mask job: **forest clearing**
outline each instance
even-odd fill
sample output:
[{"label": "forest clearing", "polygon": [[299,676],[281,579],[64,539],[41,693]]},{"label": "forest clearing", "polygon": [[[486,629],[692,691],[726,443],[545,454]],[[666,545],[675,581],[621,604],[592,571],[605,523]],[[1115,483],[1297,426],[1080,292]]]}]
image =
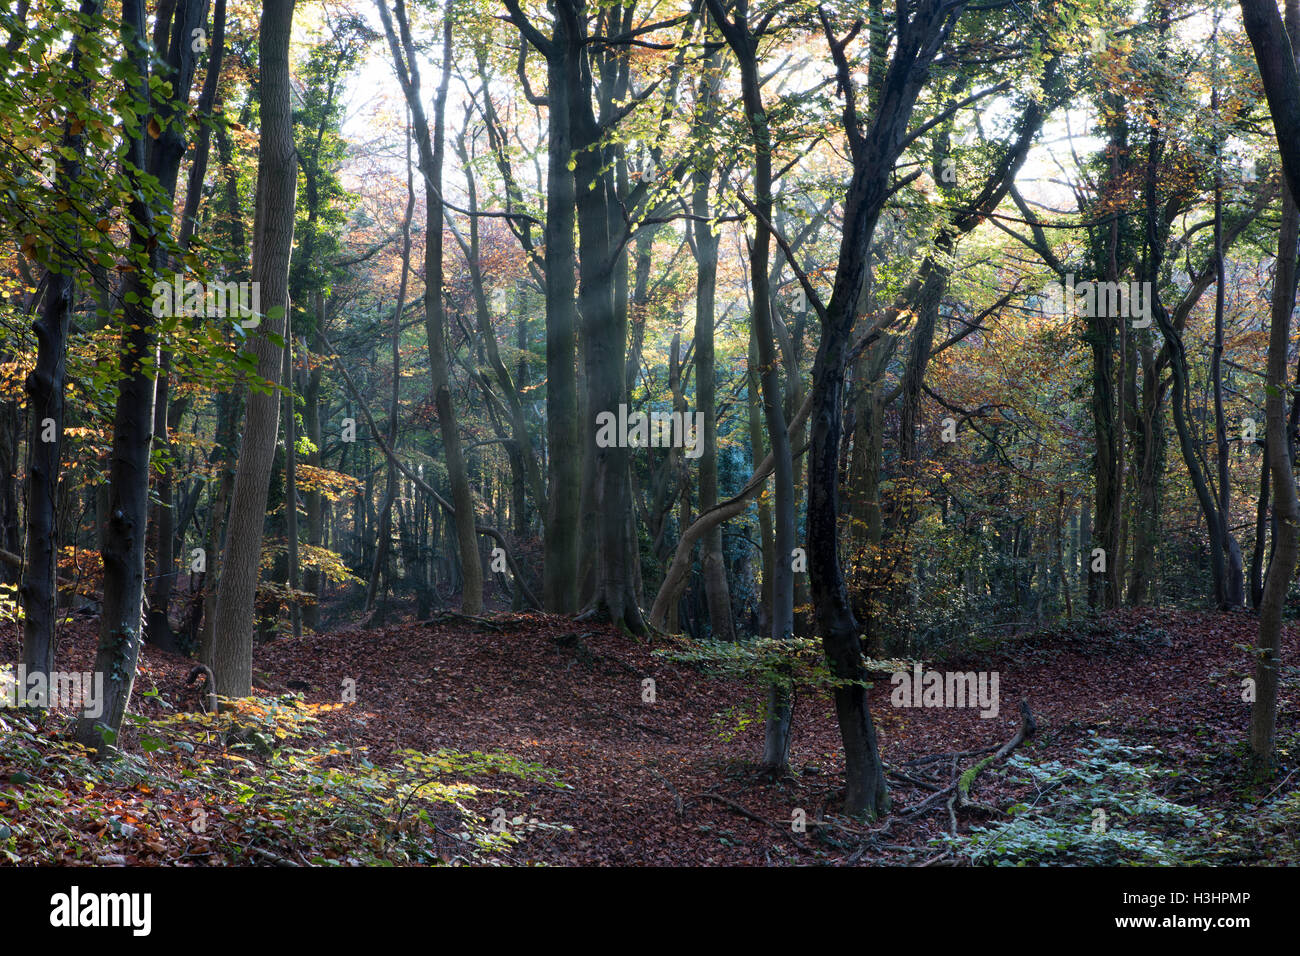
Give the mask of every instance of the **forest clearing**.
[{"label": "forest clearing", "polygon": [[[247,772],[232,777],[259,792],[251,803],[184,779],[216,756],[201,747],[222,742],[221,730],[198,722],[171,740],[164,725],[142,721],[132,735],[170,743],[147,751],[138,770],[158,777],[100,782],[93,793],[71,793],[69,766],[48,777],[30,753],[0,757],[0,776],[26,780],[22,797],[41,809],[29,842],[15,845],[23,863],[204,865],[423,862],[437,859],[566,865],[969,865],[972,861],[1106,866],[1121,863],[1296,864],[1300,827],[1294,802],[1240,785],[1240,729],[1248,705],[1226,693],[1245,674],[1251,622],[1247,616],[1136,611],[981,646],[942,666],[996,671],[1006,701],[1029,701],[1038,730],[1021,755],[1038,767],[1057,762],[1084,771],[1057,790],[1023,770],[994,765],[971,791],[978,805],[950,827],[947,799],[931,798],[1015,734],[1021,718],[1013,707],[994,721],[950,706],[908,711],[890,708],[891,681],[878,679],[870,695],[897,804],[887,826],[863,827],[840,812],[838,786],[842,763],[831,701],[814,689],[795,706],[790,774],[775,780],[752,757],[762,744],[761,689],[662,659],[649,644],[605,627],[578,633],[566,617],[510,613],[479,624],[455,619],[284,640],[254,657],[263,704],[289,692],[315,707],[321,738],[291,742],[334,755],[339,768],[398,763],[403,752],[452,752],[441,782],[482,788],[461,798],[463,808],[490,822],[497,808],[533,824],[505,826],[519,842],[473,845],[442,829],[414,860],[391,807],[335,807],[314,818],[281,816],[309,793],[310,760],[276,760],[241,741],[234,750]],[[146,651],[140,677],[145,717],[165,722],[193,696],[182,658]],[[1145,795],[1162,799],[1110,834],[1075,824],[1079,808],[1122,807]],[[88,667],[93,660],[93,630],[83,625],[67,632],[68,669]],[[1096,786],[1083,780],[1094,754],[1133,768]],[[338,844],[320,832],[325,822],[371,829],[365,845]],[[334,704],[348,679],[365,688],[366,707]],[[1008,809],[1041,795],[1047,803],[1020,823]],[[298,774],[297,788],[269,784],[273,764],[286,778]],[[454,831],[456,812],[430,812]],[[644,699],[642,680],[655,680],[655,702]],[[1288,628],[1284,648],[1298,651],[1296,630]]]}]

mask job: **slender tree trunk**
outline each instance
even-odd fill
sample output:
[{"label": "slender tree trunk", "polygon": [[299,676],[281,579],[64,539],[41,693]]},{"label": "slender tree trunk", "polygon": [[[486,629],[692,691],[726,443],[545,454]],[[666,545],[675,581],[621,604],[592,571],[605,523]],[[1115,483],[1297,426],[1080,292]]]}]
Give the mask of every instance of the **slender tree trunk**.
[{"label": "slender tree trunk", "polygon": [[1218,504],[1207,482],[1188,419],[1189,399],[1189,374],[1185,348],[1182,337],[1159,298],[1157,287],[1160,258],[1156,225],[1156,168],[1158,164],[1160,149],[1153,132],[1146,175],[1146,210],[1148,245],[1151,250],[1146,277],[1151,284],[1151,307],[1171,357],[1173,419],[1184,461],[1207,526],[1214,603],[1222,609],[1228,604],[1226,556],[1228,551],[1223,538],[1224,523],[1219,512]]},{"label": "slender tree trunk", "polygon": [[[198,658],[203,661],[211,661],[214,647],[216,606],[229,505],[234,483],[234,464],[238,456],[239,437],[238,424],[242,419],[244,407],[243,393],[226,391],[217,396],[216,442],[210,461],[216,469],[215,487],[209,491],[209,520],[203,548],[205,558],[203,619]],[[228,223],[230,253],[227,262],[228,272],[241,280],[247,279],[248,248],[232,142],[226,124],[219,121],[216,125],[216,138],[222,176],[222,208]],[[250,106],[246,102],[240,114],[240,124],[250,119]]]},{"label": "slender tree trunk", "polygon": [[[131,695],[142,638],[142,620],[145,590],[145,543],[148,512],[149,466],[152,439],[157,347],[151,291],[144,281],[159,266],[158,239],[152,211],[143,199],[143,188],[135,189],[129,204],[132,249],[151,250],[128,276],[123,302],[124,320],[120,351],[121,381],[115,407],[106,520],[102,523],[103,605],[94,671],[105,675],[102,713],[82,716],[74,733],[78,742],[103,757],[111,752]],[[168,99],[154,102],[155,117],[162,131],[146,152],[146,132],[126,141],[122,168],[127,178],[137,183],[145,173],[156,178],[164,197],[174,197],[179,167],[185,148],[183,116],[194,72],[194,53],[188,41],[204,7],[198,0],[178,0],[171,22],[171,39],[165,61],[172,93]],[[121,40],[131,70],[126,93],[143,104],[151,103],[146,20],[143,0],[123,0]]]},{"label": "slender tree trunk", "polygon": [[[174,464],[171,457],[169,426],[180,418],[170,399],[171,348],[164,348],[160,357],[155,400],[154,443],[162,451],[161,470],[156,483],[157,505],[153,507],[154,581],[150,599],[151,619],[167,626],[170,601],[175,579],[175,541]],[[187,179],[185,202],[180,221],[179,242],[182,251],[188,250],[197,224],[197,217],[210,155],[211,123],[201,122],[197,125],[196,138]],[[226,0],[215,0],[209,60],[197,108],[198,115],[205,118],[211,115],[215,101],[224,53]],[[170,627],[164,626],[164,639],[170,636]]]},{"label": "slender tree trunk", "polygon": [[[1265,567],[1265,555],[1269,547],[1271,464],[1265,443],[1265,450],[1261,457],[1260,482],[1256,510],[1254,545],[1249,572],[1251,606],[1255,611],[1259,611],[1263,596]],[[1287,230],[1295,230],[1296,210],[1293,204],[1283,210],[1282,222],[1279,231],[1279,237]]]},{"label": "slender tree trunk", "polygon": [[[692,191],[693,249],[697,265],[695,326],[697,411],[702,415],[704,424],[703,447],[699,465],[699,510],[703,513],[715,505],[718,499],[718,472],[714,330],[719,239],[710,220],[709,195],[714,164],[706,161],[694,174]],[[702,541],[702,567],[712,635],[714,639],[730,641],[735,638],[720,524],[707,532]],[[701,82],[702,109],[699,121],[704,127],[712,127],[716,120],[716,104],[718,81],[718,57],[716,53],[710,60],[709,71]]]},{"label": "slender tree trunk", "polygon": [[[1288,593],[1294,579],[1300,535],[1300,513],[1290,449],[1293,436],[1287,433],[1285,416],[1286,388],[1291,315],[1294,309],[1297,283],[1297,255],[1300,243],[1295,212],[1300,170],[1288,170],[1289,188],[1284,189],[1284,212],[1274,276],[1266,384],[1266,451],[1272,474],[1275,522],[1273,558],[1269,566],[1259,607],[1259,632],[1255,671],[1255,700],[1251,716],[1250,745],[1256,772],[1270,775],[1273,769],[1281,647],[1282,618]],[[1291,41],[1290,74],[1294,85],[1296,57],[1300,54],[1300,1],[1287,0],[1286,32]],[[1300,122],[1300,100],[1295,100],[1291,117],[1273,117],[1281,138],[1285,122]],[[1248,17],[1247,26],[1258,54],[1261,45]],[[1279,107],[1270,96],[1270,104],[1275,111]],[[1266,70],[1261,55],[1261,73]],[[1273,64],[1274,72],[1282,65]]]},{"label": "slender tree trunk", "polygon": [[[401,322],[405,306],[411,254],[411,224],[415,203],[414,182],[410,151],[410,127],[407,123],[407,202],[403,219],[402,233],[403,239],[399,288],[394,314],[391,342],[392,354],[392,387],[389,418],[388,445],[395,451],[397,447],[400,394],[401,364],[400,356]],[[398,470],[391,460],[388,464],[386,491],[378,526],[378,542],[366,593],[365,611],[369,612],[374,608],[381,574],[386,571],[391,541],[391,516],[398,489]]]},{"label": "slender tree trunk", "polygon": [[293,638],[300,638],[302,634],[302,621],[298,595],[301,583],[300,572],[296,469],[297,445],[296,418],[293,390],[294,371],[292,324],[291,318],[286,318],[286,326],[284,356],[285,446],[285,527],[290,619]]},{"label": "slender tree trunk", "polygon": [[828,13],[819,13],[845,99],[843,120],[853,159],[853,172],[845,192],[842,233],[830,302],[820,311],[821,339],[814,364],[808,475],[808,554],[812,596],[829,668],[839,682],[833,693],[846,759],[845,812],[875,817],[888,811],[890,798],[865,688],[859,628],[849,601],[839,555],[839,451],[841,442],[845,370],[852,330],[863,293],[875,229],[889,193],[889,183],[907,126],[930,64],[940,51],[964,5],[933,0],[914,5],[908,19],[900,12],[899,36],[883,83],[879,108],[869,129],[864,129],[858,116],[843,41],[835,39]]},{"label": "slender tree trunk", "polygon": [[483,590],[482,571],[475,527],[476,511],[460,442],[457,418],[451,397],[445,314],[442,292],[444,216],[441,191],[444,150],[445,110],[451,71],[453,0],[448,0],[443,17],[442,69],[440,83],[435,93],[433,126],[431,130],[420,95],[420,76],[415,48],[407,19],[404,0],[397,0],[394,12],[401,35],[394,31],[392,18],[383,0],[377,2],[400,82],[411,113],[425,189],[426,212],[425,281],[424,301],[432,389],[455,514],[455,529],[462,576],[462,612],[477,615],[482,609]]},{"label": "slender tree trunk", "polygon": [[752,319],[756,336],[765,418],[774,466],[774,519],[775,555],[769,635],[777,640],[793,636],[793,617],[795,529],[795,501],[790,440],[785,420],[778,359],[775,348],[768,269],[773,215],[771,142],[766,112],[762,101],[757,62],[757,42],[745,21],[730,22],[718,0],[708,0],[712,15],[737,58],[741,70],[742,98],[753,144],[755,233],[750,246],[750,282],[752,294]]},{"label": "slender tree trunk", "polygon": [[[1229,527],[1231,494],[1230,473],[1230,446],[1228,440],[1223,397],[1222,363],[1224,348],[1224,316],[1226,289],[1226,269],[1224,252],[1223,221],[1222,174],[1218,143],[1215,147],[1214,194],[1214,253],[1215,275],[1214,338],[1210,372],[1213,390],[1217,477],[1219,536],[1225,550],[1225,569],[1224,598],[1226,607],[1240,607],[1244,602],[1244,580],[1240,549]],[[1211,109],[1217,114],[1219,103],[1219,91],[1216,84],[1211,97]]]},{"label": "slender tree trunk", "polygon": [[[28,474],[23,571],[19,594],[24,613],[21,662],[29,679],[35,674],[48,677],[53,668],[56,640],[57,567],[59,540],[56,525],[56,503],[63,449],[65,368],[70,317],[75,293],[75,266],[71,263],[51,263],[40,316],[33,326],[37,342],[36,364],[26,381],[28,404]],[[72,193],[82,173],[81,161],[61,156],[56,168],[54,190],[60,196]],[[83,150],[84,135],[72,131],[71,120],[65,122],[61,145],[75,156]],[[71,73],[77,75],[81,64],[80,37],[75,35],[71,42]],[[78,14],[91,19],[99,14],[100,0],[83,0]],[[49,700],[31,700],[32,706],[48,706]]]},{"label": "slender tree trunk", "polygon": [[1129,603],[1133,606],[1146,606],[1155,600],[1156,555],[1161,545],[1160,523],[1161,485],[1164,473],[1166,442],[1164,419],[1164,363],[1158,362],[1151,344],[1144,342],[1140,348],[1142,372],[1142,391],[1140,407],[1134,410],[1135,502],[1133,556],[1130,566]]},{"label": "slender tree trunk", "polygon": [[[760,494],[757,505],[761,576],[758,635],[770,633],[772,598],[772,582],[776,557],[774,531],[770,498],[765,494]],[[761,389],[756,337],[751,322],[748,353],[747,383],[746,387],[749,435],[752,453],[751,458],[755,476],[771,456],[763,439]]]},{"label": "slender tree trunk", "polygon": [[[288,274],[293,236],[297,172],[290,103],[289,52],[295,0],[264,0],[259,41],[259,84],[261,117],[252,281],[258,283],[265,316],[249,339],[248,350],[256,361],[256,374],[263,382],[279,383],[281,373],[282,347],[288,308]],[[274,461],[280,402],[276,390],[250,390],[240,455],[235,475],[214,620],[214,643],[210,665],[218,694],[234,698],[250,694],[255,602],[271,472]]]},{"label": "slender tree trunk", "polygon": [[529,434],[519,388],[500,355],[496,334],[492,326],[485,279],[480,260],[480,251],[477,184],[463,135],[456,146],[468,185],[470,219],[468,242],[457,229],[453,233],[461,247],[469,267],[478,329],[487,361],[504,399],[509,416],[509,439],[507,450],[512,470],[512,489],[516,536],[522,538],[527,530],[522,524],[527,505],[529,491],[539,503],[544,495],[542,476]]},{"label": "slender tree trunk", "polygon": [[[1282,616],[1297,564],[1297,544],[1300,533],[1300,509],[1290,457],[1287,450],[1290,438],[1286,431],[1285,408],[1290,319],[1294,306],[1297,270],[1297,241],[1296,218],[1285,218],[1278,242],[1279,248],[1275,272],[1266,381],[1266,452],[1272,476],[1275,523],[1273,553],[1259,604],[1259,633],[1255,675],[1255,700],[1251,715],[1250,746],[1257,771],[1272,773],[1281,650]],[[1294,210],[1294,200],[1287,188],[1287,201]]]},{"label": "slender tree trunk", "polygon": [[[322,467],[322,434],[320,416],[320,394],[323,364],[313,360],[304,390],[304,427],[312,450],[308,453],[307,464],[314,468]],[[303,626],[313,631],[318,630],[321,622],[322,574],[314,559],[304,574],[304,589],[312,596],[302,609]],[[323,496],[314,483],[305,494],[305,501],[308,543],[314,550],[323,546],[324,522]],[[316,323],[324,323],[323,293],[317,292],[314,297],[316,305]],[[319,352],[320,348],[313,344],[312,352]]]}]

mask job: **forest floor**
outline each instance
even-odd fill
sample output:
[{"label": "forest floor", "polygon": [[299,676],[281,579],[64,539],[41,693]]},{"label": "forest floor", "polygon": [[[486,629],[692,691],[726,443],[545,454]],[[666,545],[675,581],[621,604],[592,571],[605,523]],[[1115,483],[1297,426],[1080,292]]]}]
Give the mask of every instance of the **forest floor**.
[{"label": "forest floor", "polygon": [[[825,693],[805,693],[795,703],[789,777],[774,781],[757,766],[763,735],[760,689],[653,657],[654,643],[563,618],[526,614],[349,629],[262,645],[255,653],[254,671],[272,689],[302,688],[326,739],[379,767],[402,759],[407,751],[507,754],[550,773],[516,773],[508,764],[464,764],[459,780],[484,789],[457,798],[486,822],[496,812],[524,838],[501,849],[501,862],[581,865],[947,864],[964,861],[943,838],[953,824],[946,797],[931,798],[991,749],[1013,738],[1020,723],[1018,702],[1027,700],[1038,730],[1016,753],[1036,766],[1066,766],[1099,737],[1152,748],[1151,761],[1170,775],[1148,785],[1179,804],[1212,813],[1211,836],[1232,809],[1295,797],[1300,683],[1294,663],[1284,667],[1279,720],[1283,774],[1268,784],[1245,785],[1241,770],[1250,709],[1241,698],[1257,624],[1249,614],[1130,610],[999,641],[924,666],[951,671],[997,671],[1000,713],[984,719],[977,708],[902,708],[891,706],[891,681],[883,676],[869,691],[896,812],[881,827],[838,816],[843,766],[833,705]],[[239,814],[257,812],[257,799],[187,791],[194,770],[160,765],[159,745],[145,746],[140,767],[162,776],[119,773],[102,777],[83,793],[58,772],[40,740],[67,738],[71,721],[56,718],[0,746],[0,847],[14,863],[107,863],[349,862],[332,848],[313,859],[314,834],[290,828],[269,836],[239,837]],[[970,792],[981,807],[955,808],[958,833],[1006,822],[1008,806],[1044,800],[1058,784],[1035,783],[1002,764],[983,771]],[[193,662],[145,648],[133,708],[157,718],[193,708],[195,695],[183,682]],[[96,622],[79,620],[63,627],[58,667],[82,672],[92,665]],[[1267,861],[1268,849],[1238,835],[1236,861]],[[1300,640],[1293,625],[1285,634],[1283,660],[1300,662]],[[18,635],[6,627],[0,659],[16,658]],[[185,825],[204,806],[214,815],[213,829]],[[453,837],[436,813],[425,819],[437,840]],[[21,731],[17,716],[0,711],[0,730]],[[643,699],[643,679],[654,679],[654,702]],[[239,759],[256,779],[257,753]],[[807,816],[805,833],[791,827],[799,809]],[[353,686],[356,701],[337,705]]]}]

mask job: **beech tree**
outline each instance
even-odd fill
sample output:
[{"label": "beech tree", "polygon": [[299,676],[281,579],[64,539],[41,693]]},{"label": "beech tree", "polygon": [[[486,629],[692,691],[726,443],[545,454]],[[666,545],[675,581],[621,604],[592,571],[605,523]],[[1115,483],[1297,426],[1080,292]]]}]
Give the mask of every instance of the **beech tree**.
[{"label": "beech tree", "polygon": [[260,572],[267,497],[279,424],[280,400],[277,389],[281,380],[288,304],[288,275],[293,236],[297,175],[290,98],[289,51],[295,0],[267,0],[263,8],[259,38],[259,87],[261,99],[261,123],[253,240],[252,281],[258,284],[264,315],[250,334],[245,348],[256,361],[256,379],[249,382],[242,439],[235,475],[222,558],[222,571],[214,616],[214,640],[209,664],[218,693],[228,697],[246,697],[251,691],[255,596]]},{"label": "beech tree", "polygon": [[[37,337],[36,363],[26,382],[28,402],[28,493],[21,593],[24,609],[22,663],[28,674],[48,676],[54,667],[58,536],[56,522],[56,494],[63,453],[64,397],[69,326],[76,293],[75,262],[51,262],[40,317],[33,327]],[[62,152],[56,166],[52,188],[59,193],[71,194],[83,172],[80,160]],[[65,124],[60,145],[75,157],[86,146],[84,133],[76,131],[71,118]],[[99,0],[86,0],[80,5],[78,29],[87,30],[101,10]],[[69,44],[69,70],[75,76],[82,71],[81,34],[76,33]],[[89,84],[82,78],[80,91],[84,94]],[[79,240],[69,236],[69,246]]]},{"label": "beech tree", "polygon": [[1291,318],[1296,296],[1297,219],[1296,202],[1300,192],[1300,14],[1300,2],[1287,0],[1285,27],[1272,0],[1241,0],[1243,19],[1255,53],[1271,111],[1286,180],[1271,309],[1266,385],[1266,451],[1268,468],[1271,473],[1275,514],[1273,551],[1259,606],[1259,634],[1255,672],[1255,698],[1251,717],[1250,746],[1258,771],[1271,772],[1274,751],[1283,608],[1295,574],[1300,536],[1300,511],[1294,479],[1294,424],[1287,428],[1285,397]]},{"label": "beech tree", "polygon": [[[161,70],[170,88],[166,96],[155,92],[143,0],[124,0],[122,11],[122,41],[126,58],[127,94],[141,104],[153,104],[152,119],[138,118],[128,135],[122,165],[124,176],[135,184],[129,210],[131,258],[123,295],[120,364],[121,380],[115,405],[106,514],[102,522],[103,599],[95,671],[104,675],[104,713],[81,718],[76,729],[77,741],[102,755],[111,752],[131,695],[143,634],[142,625],[145,595],[145,552],[155,389],[156,320],[150,279],[164,264],[166,230],[156,222],[154,201],[171,205],[186,144],[184,123],[186,104],[197,61],[191,38],[207,7],[201,0],[180,0],[155,22],[155,44],[165,52]],[[147,174],[158,181],[158,198],[150,201],[143,180]]]},{"label": "beech tree", "polygon": [[[452,54],[452,7],[449,1],[443,17],[443,58],[441,79],[435,95],[432,129],[426,116],[420,94],[420,74],[404,3],[398,0],[393,13],[377,0],[397,74],[412,116],[412,126],[420,156],[419,167],[425,184],[426,228],[424,299],[433,395],[436,404],[455,513],[456,531],[463,579],[462,608],[465,613],[476,614],[482,609],[482,569],[478,551],[474,504],[462,455],[456,415],[450,392],[443,296],[443,224],[442,171],[445,152],[445,113]],[[394,18],[401,33],[393,30]]]}]

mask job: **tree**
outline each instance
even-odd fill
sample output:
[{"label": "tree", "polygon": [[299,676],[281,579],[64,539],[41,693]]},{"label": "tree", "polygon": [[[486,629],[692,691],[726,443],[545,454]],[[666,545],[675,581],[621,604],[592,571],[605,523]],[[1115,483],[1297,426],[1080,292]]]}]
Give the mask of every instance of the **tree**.
[{"label": "tree", "polygon": [[844,98],[842,123],[850,148],[852,170],[844,200],[843,227],[830,300],[824,305],[811,284],[804,280],[805,291],[817,307],[822,334],[814,366],[808,477],[808,548],[812,598],[830,670],[838,682],[833,695],[846,757],[846,812],[874,817],[887,812],[890,799],[866,696],[858,627],[847,593],[839,552],[838,456],[841,442],[844,377],[852,331],[863,289],[874,231],[890,191],[889,179],[905,139],[908,123],[931,64],[938,55],[966,4],[941,0],[923,0],[911,6],[898,5],[896,44],[883,80],[880,101],[869,127],[859,115],[845,48],[861,28],[860,20],[840,39],[825,11],[818,11]]},{"label": "tree", "polygon": [[[155,223],[155,203],[170,209],[185,148],[186,104],[195,69],[195,53],[190,40],[206,5],[199,0],[181,0],[154,24],[166,52],[162,67],[171,92],[159,101],[153,96],[143,0],[124,0],[122,12],[122,36],[127,78],[127,95],[141,104],[154,103],[154,117],[147,122],[139,118],[128,132],[122,164],[124,175],[135,184],[129,206],[131,260],[125,285],[119,367],[121,378],[114,412],[107,513],[102,523],[103,599],[95,671],[104,675],[104,713],[80,718],[75,734],[78,742],[102,756],[111,753],[131,695],[141,643],[145,584],[145,548],[155,385],[156,319],[148,280],[163,261],[166,232]],[[144,180],[147,175],[157,181],[157,192],[150,195]]]},{"label": "tree", "polygon": [[1274,495],[1274,548],[1259,606],[1259,632],[1255,674],[1255,700],[1251,714],[1250,745],[1257,771],[1271,772],[1275,739],[1282,615],[1295,573],[1300,532],[1300,511],[1293,469],[1292,445],[1296,436],[1287,429],[1284,416],[1291,316],[1296,296],[1297,219],[1295,208],[1300,192],[1300,80],[1297,72],[1300,53],[1300,1],[1287,0],[1285,29],[1273,0],[1241,0],[1244,23],[1255,52],[1273,119],[1287,182],[1273,289],[1266,380],[1266,452]]},{"label": "tree", "polygon": [[1244,26],[1254,49],[1277,137],[1277,144],[1292,196],[1300,196],[1300,69],[1296,62],[1296,40],[1290,26],[1300,14],[1296,12],[1296,0],[1286,0],[1288,24],[1284,25],[1274,0],[1240,0]]},{"label": "tree", "polygon": [[210,665],[218,693],[228,697],[246,697],[251,691],[254,611],[269,488],[279,424],[280,401],[277,387],[281,379],[288,304],[288,276],[293,238],[297,175],[290,97],[289,49],[295,0],[266,0],[262,13],[259,40],[259,88],[261,100],[261,128],[253,242],[252,281],[258,284],[264,316],[249,337],[244,349],[255,362],[255,379],[249,383],[241,449],[235,474],[214,619],[214,639]]},{"label": "tree", "polygon": [[548,84],[545,97],[536,97],[525,84],[524,91],[530,102],[547,107],[547,179],[544,235],[546,332],[548,476],[544,542],[544,600],[547,611],[564,613],[578,610],[578,562],[581,478],[584,461],[577,449],[585,447],[580,439],[578,392],[576,371],[578,318],[575,277],[576,250],[575,241],[577,195],[574,172],[570,164],[574,148],[571,116],[579,92],[574,86],[581,43],[572,17],[556,16],[552,22],[552,35],[548,38],[531,23],[516,0],[504,0],[511,20],[521,32],[520,82],[526,81],[526,47],[533,46],[546,60]]},{"label": "tree", "polygon": [[[392,387],[387,440],[390,448],[396,449],[400,403],[401,357],[401,321],[405,306],[411,256],[411,223],[415,205],[414,178],[410,152],[408,127],[408,141],[406,157],[407,173],[407,199],[402,224],[402,243],[399,288],[393,318],[392,341]],[[367,613],[374,609],[381,577],[387,574],[387,561],[391,543],[391,517],[398,490],[398,470],[391,461],[388,468],[387,484],[379,522],[379,538],[366,594],[365,607]]]},{"label": "tree", "polygon": [[[750,278],[752,294],[752,318],[760,368],[763,408],[774,466],[775,496],[773,513],[775,546],[769,628],[769,635],[778,642],[794,635],[795,510],[793,461],[780,382],[780,365],[776,352],[772,315],[772,296],[769,284],[769,257],[772,238],[773,204],[772,142],[768,114],[763,105],[758,67],[757,48],[775,13],[775,7],[751,27],[747,0],[739,0],[730,17],[720,0],[707,0],[711,16],[736,57],[740,66],[743,104],[753,144],[754,197],[746,203],[757,222],[750,248]],[[787,764],[790,702],[775,684],[769,694],[764,763],[782,772]]]},{"label": "tree", "polygon": [[[161,450],[161,472],[155,485],[159,502],[152,510],[151,528],[154,552],[154,579],[150,602],[149,626],[156,624],[163,630],[159,637],[170,643],[168,612],[175,580],[175,543],[176,531],[172,451],[170,446],[169,429],[179,422],[187,404],[183,401],[172,402],[170,396],[172,350],[168,344],[161,351],[156,387],[154,437],[155,448]],[[182,210],[178,243],[182,255],[189,252],[198,224],[197,220],[211,148],[212,118],[225,50],[226,0],[215,0],[210,44],[197,42],[198,37],[192,37],[190,46],[209,50],[209,59],[197,107],[198,114],[206,120],[199,123],[188,175],[184,206]],[[152,639],[147,627],[146,638]]]},{"label": "tree", "polygon": [[[426,214],[425,285],[424,298],[432,390],[437,411],[455,514],[455,525],[462,572],[462,611],[473,615],[482,611],[482,569],[477,544],[476,513],[460,442],[455,409],[451,399],[443,294],[443,240],[444,218],[442,188],[445,112],[452,57],[452,0],[448,0],[443,19],[442,76],[435,95],[432,131],[420,97],[420,75],[404,1],[398,0],[391,15],[382,0],[377,1],[396,69],[411,115],[425,189]],[[394,16],[401,33],[394,31]]]},{"label": "tree", "polygon": [[[58,541],[56,521],[56,497],[62,462],[63,444],[65,375],[69,325],[76,292],[76,261],[54,262],[50,264],[40,316],[33,327],[37,340],[36,363],[25,384],[28,400],[28,485],[23,572],[20,594],[24,611],[22,661],[28,675],[49,675],[54,666]],[[71,193],[83,171],[78,156],[85,146],[84,119],[70,116],[64,123],[60,153],[52,186],[57,193]],[[100,0],[83,0],[79,12],[78,30],[86,30],[100,12]],[[74,77],[81,73],[81,32],[70,40],[70,71]],[[76,247],[80,238],[70,237],[69,246]],[[89,80],[79,80],[84,94]]]},{"label": "tree", "polygon": [[[699,510],[705,513],[718,501],[718,461],[715,348],[716,290],[719,239],[710,216],[710,190],[716,153],[709,151],[701,158],[692,178],[691,206],[693,219],[688,228],[697,267],[695,331],[696,349],[697,409],[704,421],[703,447],[699,467]],[[703,573],[712,637],[719,640],[733,640],[735,636],[720,525],[704,534],[702,552]],[[713,130],[717,119],[717,103],[721,78],[715,53],[700,84],[701,111],[700,122],[705,129]]]}]

